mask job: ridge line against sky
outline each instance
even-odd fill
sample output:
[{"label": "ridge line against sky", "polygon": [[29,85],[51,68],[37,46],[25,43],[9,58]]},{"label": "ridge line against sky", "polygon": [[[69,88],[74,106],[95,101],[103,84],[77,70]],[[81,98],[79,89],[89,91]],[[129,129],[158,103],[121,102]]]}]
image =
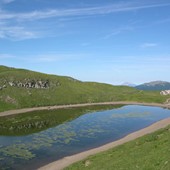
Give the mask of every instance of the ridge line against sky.
[{"label": "ridge line against sky", "polygon": [[141,83],[153,80],[163,80],[170,81],[170,78],[166,75],[170,74],[170,39],[169,35],[170,25],[170,2],[167,0],[150,0],[152,1],[129,0],[125,1],[121,0],[108,0],[104,1],[100,0],[71,0],[52,1],[44,0],[40,1],[36,0],[22,1],[24,0],[0,0],[0,65],[5,65],[31,69],[37,71],[48,73],[72,76],[78,79],[88,81],[96,81],[114,84],[120,84],[124,82]]}]

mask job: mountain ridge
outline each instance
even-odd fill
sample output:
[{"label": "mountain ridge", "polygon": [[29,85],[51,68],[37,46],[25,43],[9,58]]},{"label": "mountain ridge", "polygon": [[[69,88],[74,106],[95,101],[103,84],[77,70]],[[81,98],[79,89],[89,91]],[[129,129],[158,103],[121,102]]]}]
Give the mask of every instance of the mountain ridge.
[{"label": "mountain ridge", "polygon": [[159,80],[157,81],[153,81],[146,83],[136,86],[135,87],[136,89],[143,90],[155,90],[159,91],[164,90],[169,90],[170,88],[170,82],[165,81],[161,81]]},{"label": "mountain ridge", "polygon": [[124,82],[124,83],[120,85],[125,86],[134,87],[138,85],[128,82]]}]

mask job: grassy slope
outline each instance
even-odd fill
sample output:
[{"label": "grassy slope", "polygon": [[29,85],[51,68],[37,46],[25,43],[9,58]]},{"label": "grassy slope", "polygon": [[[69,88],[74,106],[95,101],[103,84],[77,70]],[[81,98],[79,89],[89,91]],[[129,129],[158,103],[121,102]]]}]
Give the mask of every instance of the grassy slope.
[{"label": "grassy slope", "polygon": [[[165,96],[160,96],[159,92],[147,92],[134,89],[134,88],[122,86],[114,86],[106,84],[91,82],[83,82],[75,80],[69,77],[58,76],[45,74],[40,73],[21,69],[17,69],[1,66],[0,67],[0,86],[4,80],[12,81],[23,80],[27,78],[39,80],[40,79],[44,80],[48,79],[50,82],[50,89],[31,89],[12,87],[8,86],[8,87],[0,91],[0,111],[3,111],[11,109],[21,108],[42,106],[49,105],[59,105],[64,104],[83,103],[93,102],[116,101],[132,101],[147,102],[151,102],[162,103],[166,101],[167,97]],[[57,82],[60,82],[61,86],[56,86]]]},{"label": "grassy slope", "polygon": [[[92,156],[91,156],[84,160],[74,164],[67,168],[65,169],[68,170],[82,170],[86,169],[91,170],[138,170],[136,169],[143,170],[169,170],[170,168],[170,160],[169,162],[170,154],[170,142],[169,144],[170,138],[170,126],[166,127],[168,128],[162,129],[152,134],[147,135],[138,139],[127,143],[117,147],[105,152]],[[89,165],[87,167],[87,161]]]}]

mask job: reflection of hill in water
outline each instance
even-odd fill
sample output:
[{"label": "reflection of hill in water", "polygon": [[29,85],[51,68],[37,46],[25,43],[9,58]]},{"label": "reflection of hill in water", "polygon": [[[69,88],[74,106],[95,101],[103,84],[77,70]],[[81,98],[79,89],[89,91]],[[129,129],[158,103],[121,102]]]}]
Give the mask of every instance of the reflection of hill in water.
[{"label": "reflection of hill in water", "polygon": [[114,114],[113,113],[112,118],[133,118],[144,117],[151,114],[150,112],[142,112],[144,113],[140,112],[141,113],[135,112],[129,112],[131,113],[121,114]]},{"label": "reflection of hill in water", "polygon": [[91,106],[75,108],[69,108],[53,110],[50,110],[36,111],[17,115],[13,115],[5,117],[0,117],[0,135],[9,136],[19,136],[26,135],[42,131],[52,127],[54,127],[63,123],[74,119],[86,113],[104,110],[118,108],[123,106],[121,105],[109,105],[105,106]]},{"label": "reflection of hill in water", "polygon": [[[29,131],[24,130],[22,131],[17,131],[18,135],[22,135],[30,133],[30,135],[20,136],[0,136],[0,167],[3,167],[5,169],[15,169],[19,170],[26,169],[24,170],[36,169],[41,166],[55,160],[58,160],[69,155],[72,155],[89,149],[98,147],[105,144],[119,139],[128,134],[148,126],[155,122],[165,118],[169,117],[169,110],[157,107],[145,106],[132,105],[128,105],[121,107],[119,104],[118,109],[114,109],[114,106],[98,106],[88,107],[74,108],[36,112],[31,113],[21,114],[16,117],[21,116],[20,119],[13,119],[17,116],[11,116],[6,120],[5,125],[11,124],[11,119],[16,125],[20,123],[19,120],[22,120],[22,123],[29,121],[33,121],[31,119],[32,116],[35,123],[37,121],[41,113],[41,118],[39,121],[45,120],[46,121],[51,120],[51,123],[54,119],[54,126],[51,128],[44,127],[46,130],[36,133],[31,134],[32,131],[36,131],[38,129],[29,129]],[[114,114],[118,117],[113,117]]]}]

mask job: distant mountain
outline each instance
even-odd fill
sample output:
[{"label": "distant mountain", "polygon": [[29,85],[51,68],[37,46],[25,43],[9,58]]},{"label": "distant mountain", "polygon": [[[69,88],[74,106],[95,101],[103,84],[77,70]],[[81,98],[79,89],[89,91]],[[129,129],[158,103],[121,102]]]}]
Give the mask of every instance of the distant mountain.
[{"label": "distant mountain", "polygon": [[169,90],[170,88],[170,82],[162,81],[151,81],[153,82],[145,83],[134,87],[137,89],[142,90]]},{"label": "distant mountain", "polygon": [[124,82],[122,85],[123,86],[125,86],[134,87],[138,85],[128,82]]}]

